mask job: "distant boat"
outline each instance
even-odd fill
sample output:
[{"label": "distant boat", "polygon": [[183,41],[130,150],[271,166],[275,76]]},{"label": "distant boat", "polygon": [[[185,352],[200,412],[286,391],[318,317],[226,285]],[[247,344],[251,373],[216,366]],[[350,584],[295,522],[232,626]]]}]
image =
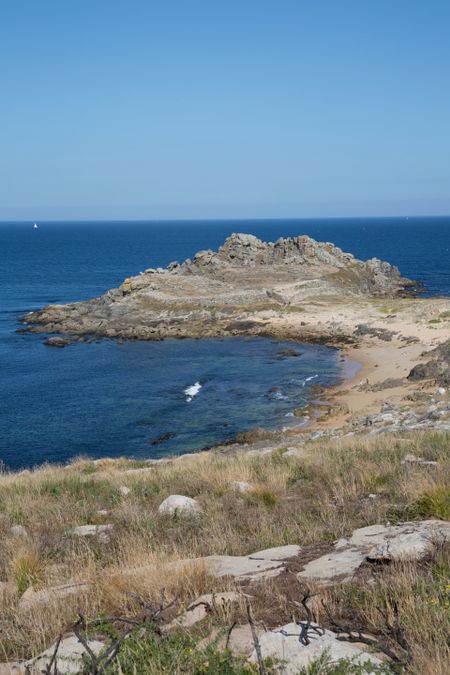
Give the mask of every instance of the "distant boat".
[{"label": "distant boat", "polygon": [[38,226],[35,222],[33,226],[34,229],[38,229]]}]

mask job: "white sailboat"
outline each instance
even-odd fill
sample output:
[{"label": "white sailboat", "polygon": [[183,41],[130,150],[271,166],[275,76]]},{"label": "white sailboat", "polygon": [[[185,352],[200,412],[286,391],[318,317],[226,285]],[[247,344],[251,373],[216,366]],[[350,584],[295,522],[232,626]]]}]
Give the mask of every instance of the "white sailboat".
[{"label": "white sailboat", "polygon": [[33,229],[38,229],[38,225],[35,223],[34,222]]}]

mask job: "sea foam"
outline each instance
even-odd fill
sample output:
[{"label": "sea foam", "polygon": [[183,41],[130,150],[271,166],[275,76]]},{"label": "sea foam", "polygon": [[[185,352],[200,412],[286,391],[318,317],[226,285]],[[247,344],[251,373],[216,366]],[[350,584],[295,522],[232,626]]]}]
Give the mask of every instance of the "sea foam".
[{"label": "sea foam", "polygon": [[186,401],[189,402],[191,401],[193,397],[197,395],[202,387],[202,385],[198,382],[197,382],[192,385],[186,388],[183,392],[186,397]]}]

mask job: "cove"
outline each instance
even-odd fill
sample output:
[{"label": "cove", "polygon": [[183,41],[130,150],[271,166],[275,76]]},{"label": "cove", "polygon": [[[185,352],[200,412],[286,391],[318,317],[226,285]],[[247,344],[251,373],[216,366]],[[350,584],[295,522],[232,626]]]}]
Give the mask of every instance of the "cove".
[{"label": "cove", "polygon": [[158,342],[120,342],[105,340],[89,344],[81,343],[60,349],[43,347],[42,336],[15,336],[22,346],[15,351],[18,359],[22,353],[24,369],[20,378],[5,377],[3,385],[3,407],[0,422],[0,456],[7,469],[15,470],[49,462],[65,462],[77,456],[88,456],[93,458],[126,456],[141,459],[195,451],[233,438],[237,432],[259,427],[274,429],[301,423],[301,419],[292,416],[293,410],[306,405],[313,394],[312,385],[331,386],[343,376],[343,362],[338,350],[326,346],[277,341],[266,338],[237,338],[190,340],[169,339]]}]

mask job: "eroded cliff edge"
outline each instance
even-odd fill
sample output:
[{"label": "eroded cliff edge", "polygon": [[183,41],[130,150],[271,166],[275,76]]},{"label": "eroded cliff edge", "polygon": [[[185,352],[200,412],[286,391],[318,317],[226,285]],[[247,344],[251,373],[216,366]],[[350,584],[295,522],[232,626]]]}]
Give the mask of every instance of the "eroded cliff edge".
[{"label": "eroded cliff edge", "polygon": [[[274,243],[266,243],[249,234],[232,234],[217,251],[201,251],[181,264],[173,262],[165,269],[149,269],[135,277],[127,278],[120,287],[92,300],[65,305],[51,305],[24,317],[29,331],[77,336],[121,337],[131,339],[158,339],[166,337],[196,337],[247,334],[273,334],[289,332],[286,325],[281,331],[280,320],[305,311],[305,306],[331,305],[377,298],[392,298],[406,295],[415,282],[401,277],[399,270],[388,263],[374,258],[365,262],[329,243],[317,242],[307,236],[280,239]],[[304,338],[308,338],[308,329],[305,325],[301,331]]]}]

